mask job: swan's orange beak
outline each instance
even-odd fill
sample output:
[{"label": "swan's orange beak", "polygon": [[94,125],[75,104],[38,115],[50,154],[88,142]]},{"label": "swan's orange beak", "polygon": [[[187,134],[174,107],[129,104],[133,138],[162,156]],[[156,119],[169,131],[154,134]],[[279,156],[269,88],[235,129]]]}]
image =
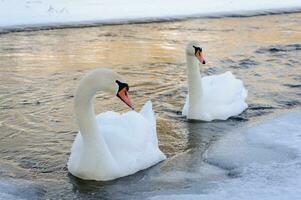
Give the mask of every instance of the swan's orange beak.
[{"label": "swan's orange beak", "polygon": [[134,106],[130,98],[127,93],[128,91],[128,90],[125,86],[124,88],[120,90],[117,94],[117,98],[118,97],[127,105],[133,110],[134,110]]},{"label": "swan's orange beak", "polygon": [[198,50],[195,54],[195,55],[199,61],[203,64],[205,64],[206,63],[204,57],[203,58],[203,53],[202,52]]}]

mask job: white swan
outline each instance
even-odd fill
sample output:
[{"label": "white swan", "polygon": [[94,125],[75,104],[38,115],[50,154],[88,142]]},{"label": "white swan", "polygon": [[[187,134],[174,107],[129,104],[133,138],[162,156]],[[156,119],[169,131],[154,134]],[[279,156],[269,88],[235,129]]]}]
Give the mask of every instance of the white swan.
[{"label": "white swan", "polygon": [[92,101],[93,97],[97,91],[103,91],[116,95],[129,106],[133,108],[131,101],[127,94],[128,84],[121,82],[121,78],[111,70],[102,68],[94,70],[82,78],[75,94],[75,112],[80,130],[76,137],[72,147],[68,163],[68,169],[71,174],[82,179],[105,181],[132,174],[138,171],[149,167],[165,159],[165,155],[159,150],[156,129],[156,121],[151,102],[147,102],[139,113],[132,111],[122,114],[108,111],[95,116]]},{"label": "white swan", "polygon": [[190,119],[209,121],[217,119],[221,120],[225,120],[232,116],[238,115],[245,110],[248,106],[245,101],[247,94],[247,90],[245,89],[242,81],[235,78],[235,76],[230,72],[228,72],[218,75],[207,76],[202,78],[199,69],[199,62],[206,64],[202,53],[202,49],[197,41],[192,41],[187,44],[186,49],[187,68],[188,84],[188,93],[185,104],[182,110],[182,115]]}]

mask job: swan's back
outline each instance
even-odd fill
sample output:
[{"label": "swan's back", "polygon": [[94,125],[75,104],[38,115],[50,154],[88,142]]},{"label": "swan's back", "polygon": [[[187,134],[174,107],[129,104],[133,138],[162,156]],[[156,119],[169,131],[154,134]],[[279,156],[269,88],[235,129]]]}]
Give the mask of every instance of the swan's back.
[{"label": "swan's back", "polygon": [[[95,167],[91,170],[89,160],[83,163],[83,162],[78,161],[79,168],[87,169],[94,172],[86,172],[93,174],[93,180],[110,180],[115,178],[132,174],[140,170],[145,169],[165,159],[165,155],[159,150],[155,122],[155,117],[150,100],[149,100],[142,109],[141,113],[139,113],[132,111],[122,114],[114,112],[107,112],[99,114],[96,118],[104,141],[109,151],[110,156],[114,163],[115,163],[116,169],[110,170],[104,170],[101,166],[105,163],[95,163],[100,167]],[[85,156],[91,156],[91,162],[95,162],[99,156],[98,152],[93,152],[94,156],[88,155],[84,155],[83,151],[78,150],[84,148],[82,138],[80,134],[78,134],[72,150],[76,155],[71,155],[75,160]],[[93,141],[94,144],[101,144],[101,141]],[[74,163],[68,163],[68,165],[77,165]],[[92,179],[87,177],[80,177],[84,179]]]},{"label": "swan's back", "polygon": [[[245,102],[247,95],[247,91],[244,86],[242,81],[238,79],[237,80],[231,72],[228,72],[218,75],[207,76],[202,78],[202,91],[203,89],[202,97],[199,101],[196,107],[200,108],[199,113],[198,119],[200,120],[209,121],[217,119],[221,120],[225,120],[232,116],[238,115],[242,112],[247,108],[247,104]],[[186,101],[182,111],[183,115],[188,116],[189,104],[189,96],[187,95]]]}]

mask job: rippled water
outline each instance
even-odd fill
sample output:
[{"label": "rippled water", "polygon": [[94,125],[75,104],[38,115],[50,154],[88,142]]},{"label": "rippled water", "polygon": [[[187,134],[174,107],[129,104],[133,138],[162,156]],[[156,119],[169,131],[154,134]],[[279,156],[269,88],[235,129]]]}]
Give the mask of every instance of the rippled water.
[{"label": "rippled water", "polygon": [[[301,100],[301,13],[294,14],[244,18],[198,19],[174,22],[105,26],[86,28],[51,30],[11,33],[0,35],[0,172],[0,186],[8,193],[18,197],[31,199],[50,198],[84,198],[123,199],[148,197],[160,193],[184,193],[188,191],[206,191],[211,182],[217,181],[226,175],[223,170],[206,163],[202,158],[203,152],[222,135],[243,125],[258,121],[277,113],[300,108]],[[123,76],[130,85],[130,94],[137,108],[141,107],[148,99],[152,99],[157,116],[158,130],[161,149],[169,156],[168,160],[154,167],[131,176],[108,182],[83,181],[68,175],[66,164],[77,129],[73,112],[73,92],[81,76],[94,67],[110,67]],[[200,67],[202,74],[217,74],[229,70],[244,82],[249,92],[248,101],[249,109],[240,115],[227,121],[217,121],[209,123],[190,121],[185,120],[180,113],[187,91],[186,82],[184,48],[186,42],[193,39],[202,42],[207,64]],[[112,98],[106,94],[98,94],[94,101],[97,112],[112,110],[123,112],[129,109],[116,98]],[[14,184],[14,189],[8,186]]]}]

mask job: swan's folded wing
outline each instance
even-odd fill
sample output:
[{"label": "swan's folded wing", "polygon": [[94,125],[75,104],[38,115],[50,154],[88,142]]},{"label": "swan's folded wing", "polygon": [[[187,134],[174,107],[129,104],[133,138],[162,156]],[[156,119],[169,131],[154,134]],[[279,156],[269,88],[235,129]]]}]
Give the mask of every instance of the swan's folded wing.
[{"label": "swan's folded wing", "polygon": [[217,119],[225,120],[232,116],[237,115],[244,111],[248,106],[245,101],[247,96],[247,91],[244,86],[243,82],[235,77],[231,72],[227,72],[222,74],[205,77],[202,79],[203,87],[203,91],[204,95],[202,101],[203,113],[207,113],[210,119],[210,120]]},{"label": "swan's folded wing", "polygon": [[156,119],[154,111],[152,109],[152,104],[151,100],[150,100],[145,103],[145,104],[142,108],[140,112],[141,115],[145,118],[146,118],[149,123],[150,123],[151,127],[153,127],[156,131]]},{"label": "swan's folded wing", "polygon": [[[203,102],[206,104],[211,104],[212,106],[217,105],[226,105],[231,104],[235,101],[240,100],[238,101],[243,100],[246,98],[247,94],[244,88],[243,82],[235,77],[232,73],[228,71],[222,74],[209,76],[202,78],[203,90]],[[210,105],[206,105],[207,107]]]}]

